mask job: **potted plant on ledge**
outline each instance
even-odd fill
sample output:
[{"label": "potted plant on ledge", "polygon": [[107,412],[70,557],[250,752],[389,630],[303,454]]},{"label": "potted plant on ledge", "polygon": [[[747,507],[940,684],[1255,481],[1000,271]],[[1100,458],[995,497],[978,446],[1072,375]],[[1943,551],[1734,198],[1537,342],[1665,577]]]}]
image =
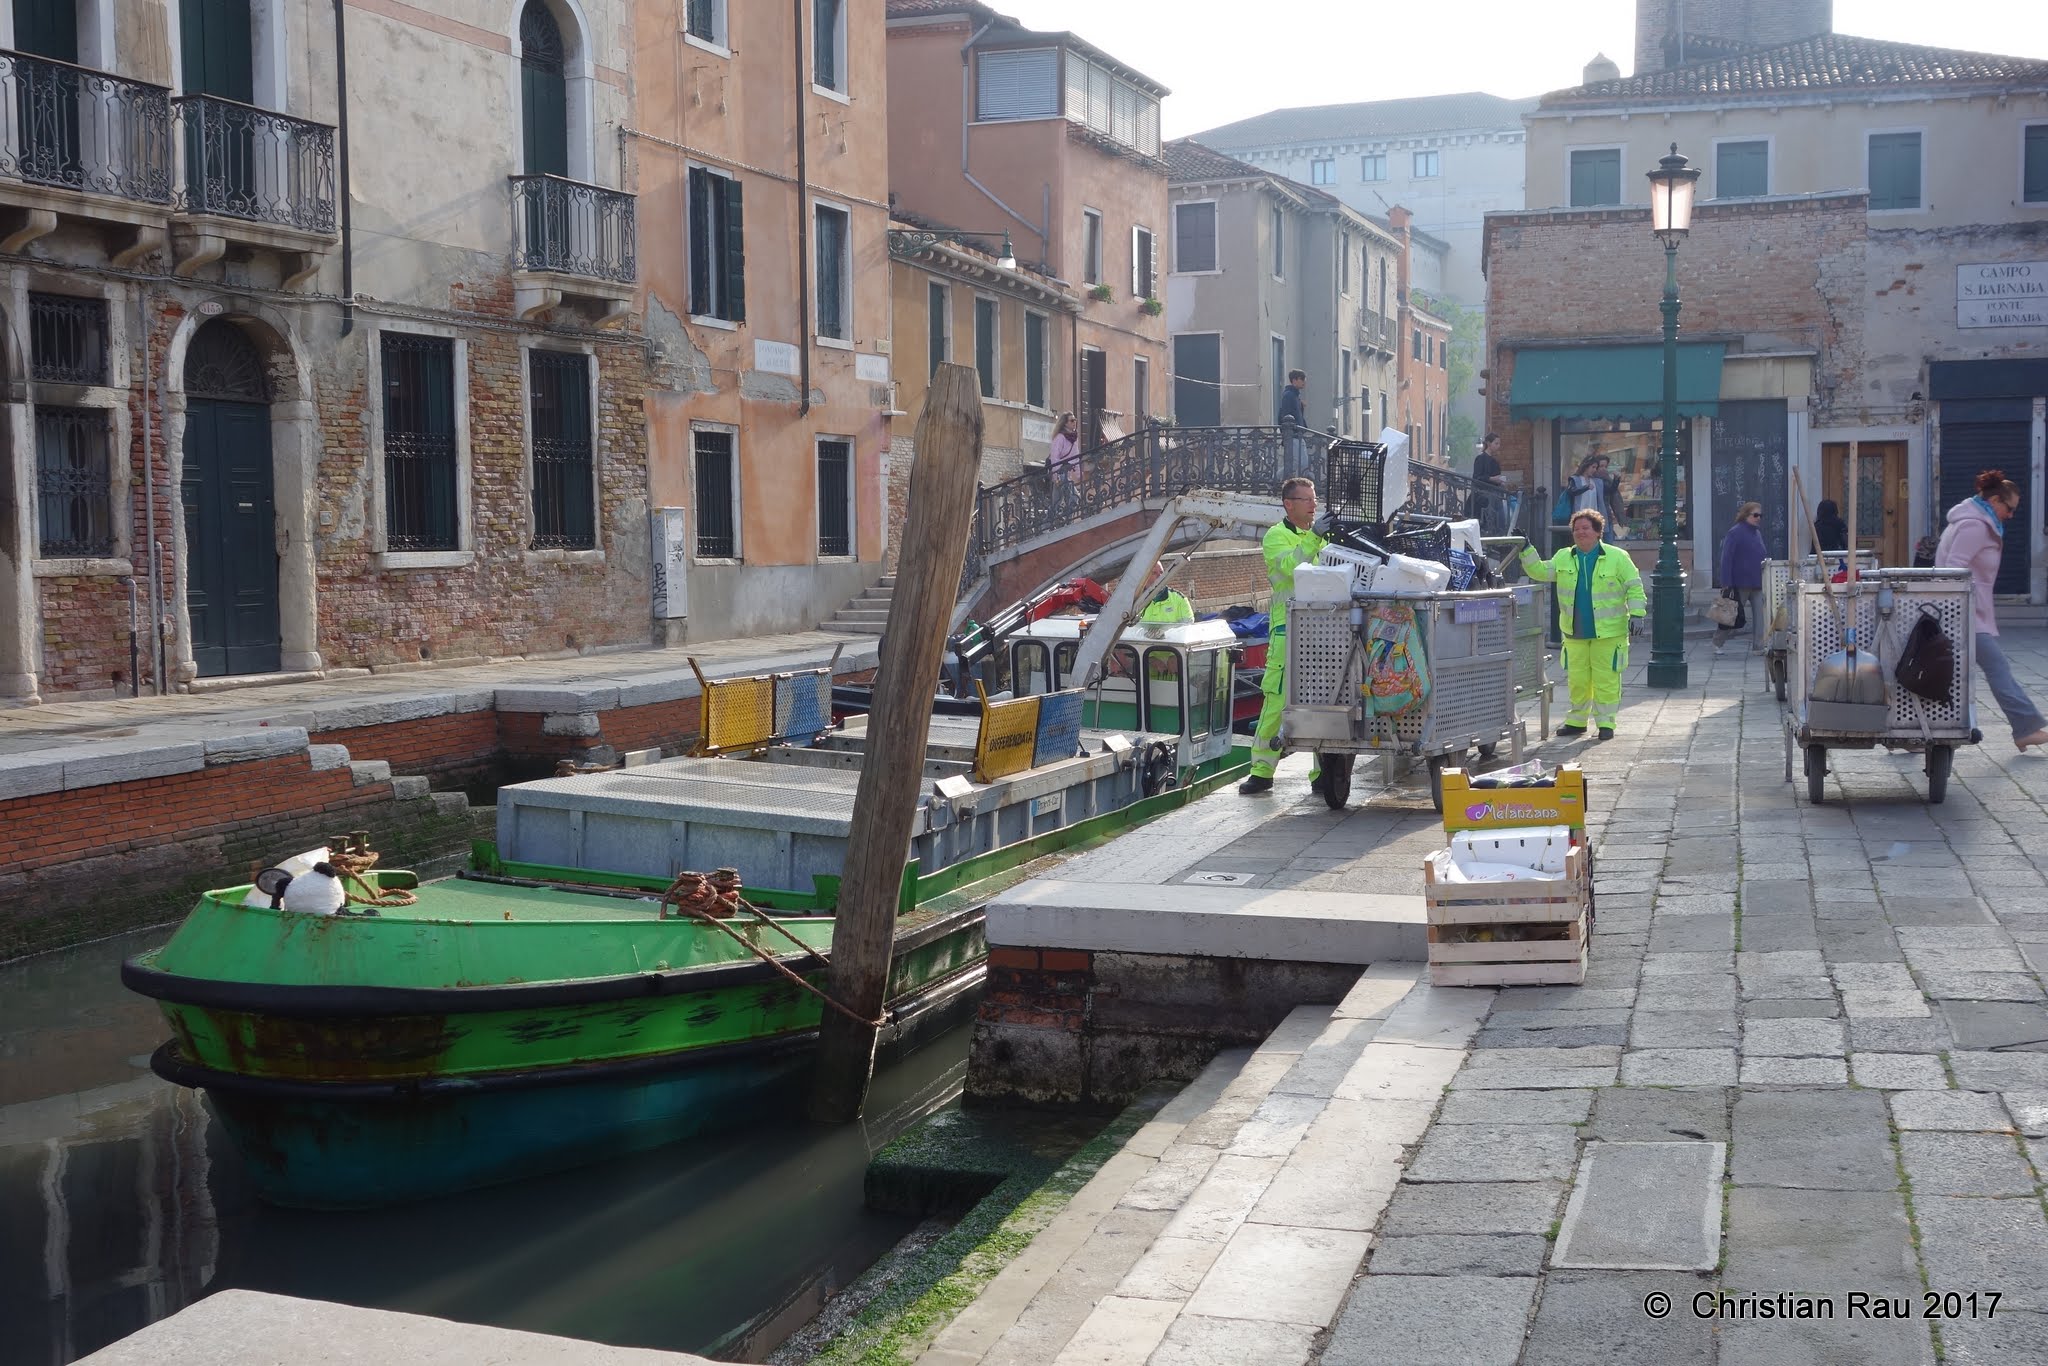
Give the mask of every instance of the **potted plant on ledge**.
[{"label": "potted plant on ledge", "polygon": [[1100,283],[1089,289],[1089,297],[1100,302],[1110,302],[1114,296],[1113,288],[1107,283]]},{"label": "potted plant on ledge", "polygon": [[1141,310],[1145,315],[1155,317],[1160,315],[1163,311],[1163,302],[1155,296],[1147,296],[1140,305]]}]

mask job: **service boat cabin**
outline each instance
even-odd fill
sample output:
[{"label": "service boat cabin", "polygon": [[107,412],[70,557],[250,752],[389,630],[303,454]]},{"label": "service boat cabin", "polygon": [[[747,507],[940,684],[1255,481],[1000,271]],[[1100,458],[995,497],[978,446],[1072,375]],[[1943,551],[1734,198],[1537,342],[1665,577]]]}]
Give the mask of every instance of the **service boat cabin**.
[{"label": "service boat cabin", "polygon": [[[1236,637],[1227,623],[1213,620],[1166,624],[1141,623],[1126,630],[1105,659],[1101,684],[1090,690],[1083,704],[1082,725],[1093,728],[1134,730],[1180,737],[1179,758],[1182,769],[1194,768],[1229,754],[1233,744],[1232,717]],[[1072,669],[1080,643],[1093,617],[1055,617],[1034,622],[1010,642],[1010,675],[1014,696],[1027,697],[1079,686]]]}]

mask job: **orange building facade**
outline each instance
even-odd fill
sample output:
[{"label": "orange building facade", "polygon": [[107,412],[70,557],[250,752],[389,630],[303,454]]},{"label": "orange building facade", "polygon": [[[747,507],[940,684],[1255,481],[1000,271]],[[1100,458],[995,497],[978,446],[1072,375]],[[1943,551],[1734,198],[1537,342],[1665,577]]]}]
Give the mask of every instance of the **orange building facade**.
[{"label": "orange building facade", "polygon": [[656,638],[671,642],[811,628],[878,576],[884,538],[883,459],[890,435],[891,337],[884,0],[789,5],[714,0],[709,4],[635,8],[635,112],[626,139],[642,207],[641,293],[653,367],[645,401],[658,562]]}]

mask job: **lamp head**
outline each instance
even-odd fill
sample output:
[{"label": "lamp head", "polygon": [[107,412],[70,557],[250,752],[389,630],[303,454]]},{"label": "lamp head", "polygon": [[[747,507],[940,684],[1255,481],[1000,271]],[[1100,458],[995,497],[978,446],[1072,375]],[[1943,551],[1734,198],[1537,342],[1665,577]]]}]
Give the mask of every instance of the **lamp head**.
[{"label": "lamp head", "polygon": [[1669,246],[1675,246],[1688,232],[1693,209],[1696,186],[1702,172],[1680,153],[1673,142],[1670,155],[1661,159],[1657,169],[1647,173],[1651,186],[1652,231]]},{"label": "lamp head", "polygon": [[1006,229],[1001,254],[997,262],[999,268],[1007,270],[1017,270],[1018,262],[1015,256],[1010,234]]}]

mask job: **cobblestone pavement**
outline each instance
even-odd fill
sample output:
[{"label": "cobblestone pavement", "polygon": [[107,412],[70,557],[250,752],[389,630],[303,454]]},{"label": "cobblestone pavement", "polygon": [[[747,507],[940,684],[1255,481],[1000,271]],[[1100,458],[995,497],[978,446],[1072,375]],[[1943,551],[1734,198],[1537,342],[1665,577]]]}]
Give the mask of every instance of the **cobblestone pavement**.
[{"label": "cobblestone pavement", "polygon": [[[1644,687],[1640,649],[1615,742],[1543,745],[1544,758],[1577,757],[1587,768],[1600,881],[1590,970],[1585,987],[1500,990],[1378,1223],[1368,1258],[1319,1354],[1326,1366],[1588,1362],[2012,1362],[2048,1360],[2048,995],[2048,755],[2017,755],[1987,692],[1977,699],[1985,743],[1959,752],[1945,805],[1928,806],[1918,757],[1875,750],[1838,755],[1822,806],[1784,780],[1779,704],[1763,687],[1761,660],[1733,646],[1722,656],[1694,646],[1690,690],[1667,696]],[[1274,881],[1344,880],[1369,863],[1378,890],[1408,890],[1401,869],[1442,834],[1410,790],[1343,818],[1347,836],[1371,827],[1384,841],[1366,858],[1284,870]],[[2048,640],[2031,630],[2005,636],[2023,682],[2048,696]]]}]

